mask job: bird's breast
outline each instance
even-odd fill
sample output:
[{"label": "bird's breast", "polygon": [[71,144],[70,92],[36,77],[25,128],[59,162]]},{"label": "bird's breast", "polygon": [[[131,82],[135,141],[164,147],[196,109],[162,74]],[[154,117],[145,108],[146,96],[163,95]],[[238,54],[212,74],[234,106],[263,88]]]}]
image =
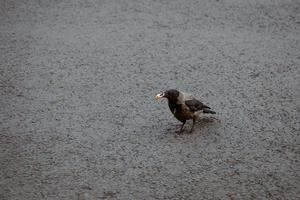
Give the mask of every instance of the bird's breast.
[{"label": "bird's breast", "polygon": [[179,120],[181,121],[191,119],[193,118],[194,113],[190,111],[187,107],[181,104],[179,105],[175,108],[174,112],[172,112],[175,117]]}]

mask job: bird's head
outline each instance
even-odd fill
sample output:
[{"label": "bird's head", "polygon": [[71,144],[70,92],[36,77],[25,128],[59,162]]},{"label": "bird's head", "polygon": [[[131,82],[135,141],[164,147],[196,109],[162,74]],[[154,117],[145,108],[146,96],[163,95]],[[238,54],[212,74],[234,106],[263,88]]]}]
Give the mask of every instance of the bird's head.
[{"label": "bird's head", "polygon": [[179,91],[174,89],[169,89],[171,90],[167,90],[156,95],[155,98],[157,100],[161,99],[162,98],[167,98],[168,100],[172,100],[176,101],[179,96],[180,92]]}]

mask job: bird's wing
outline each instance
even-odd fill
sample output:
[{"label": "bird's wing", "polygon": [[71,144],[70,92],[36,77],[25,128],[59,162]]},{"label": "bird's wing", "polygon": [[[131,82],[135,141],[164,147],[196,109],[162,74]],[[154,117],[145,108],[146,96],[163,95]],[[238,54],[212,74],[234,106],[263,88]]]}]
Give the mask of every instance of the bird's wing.
[{"label": "bird's wing", "polygon": [[194,98],[190,100],[186,100],[185,103],[185,104],[190,110],[190,111],[194,112],[205,109],[205,108],[209,109],[211,108],[205,105],[201,102],[198,100]]}]

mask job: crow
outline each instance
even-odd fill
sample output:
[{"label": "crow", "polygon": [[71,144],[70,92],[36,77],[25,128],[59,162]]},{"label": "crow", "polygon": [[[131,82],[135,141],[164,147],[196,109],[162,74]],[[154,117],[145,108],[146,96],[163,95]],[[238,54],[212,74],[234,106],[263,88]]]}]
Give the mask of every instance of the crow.
[{"label": "crow", "polygon": [[210,107],[204,104],[198,100],[194,98],[191,94],[189,94],[179,91],[175,89],[171,89],[160,93],[155,96],[155,99],[158,100],[162,98],[167,98],[168,100],[168,105],[172,113],[175,117],[175,118],[183,123],[180,129],[180,132],[182,132],[186,121],[192,119],[193,121],[192,127],[190,131],[191,132],[193,132],[195,122],[200,112],[214,114],[216,114],[216,112],[212,111]]}]

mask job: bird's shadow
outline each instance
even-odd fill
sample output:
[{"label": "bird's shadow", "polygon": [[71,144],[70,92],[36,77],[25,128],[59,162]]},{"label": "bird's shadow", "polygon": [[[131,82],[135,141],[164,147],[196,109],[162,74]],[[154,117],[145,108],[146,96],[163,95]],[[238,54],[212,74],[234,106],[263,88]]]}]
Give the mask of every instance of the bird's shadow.
[{"label": "bird's shadow", "polygon": [[179,124],[173,125],[167,128],[165,134],[174,134],[175,132],[175,135],[185,135],[194,134],[202,131],[201,130],[201,129],[209,127],[221,122],[220,120],[214,117],[201,117],[196,121],[193,132],[190,132],[190,129],[192,125],[190,122],[187,122],[184,127],[184,129],[182,132],[178,132],[181,126],[181,124]]},{"label": "bird's shadow", "polygon": [[198,119],[195,125],[195,127],[197,127],[201,128],[211,126],[217,123],[220,123],[220,120],[214,117],[202,117]]}]

